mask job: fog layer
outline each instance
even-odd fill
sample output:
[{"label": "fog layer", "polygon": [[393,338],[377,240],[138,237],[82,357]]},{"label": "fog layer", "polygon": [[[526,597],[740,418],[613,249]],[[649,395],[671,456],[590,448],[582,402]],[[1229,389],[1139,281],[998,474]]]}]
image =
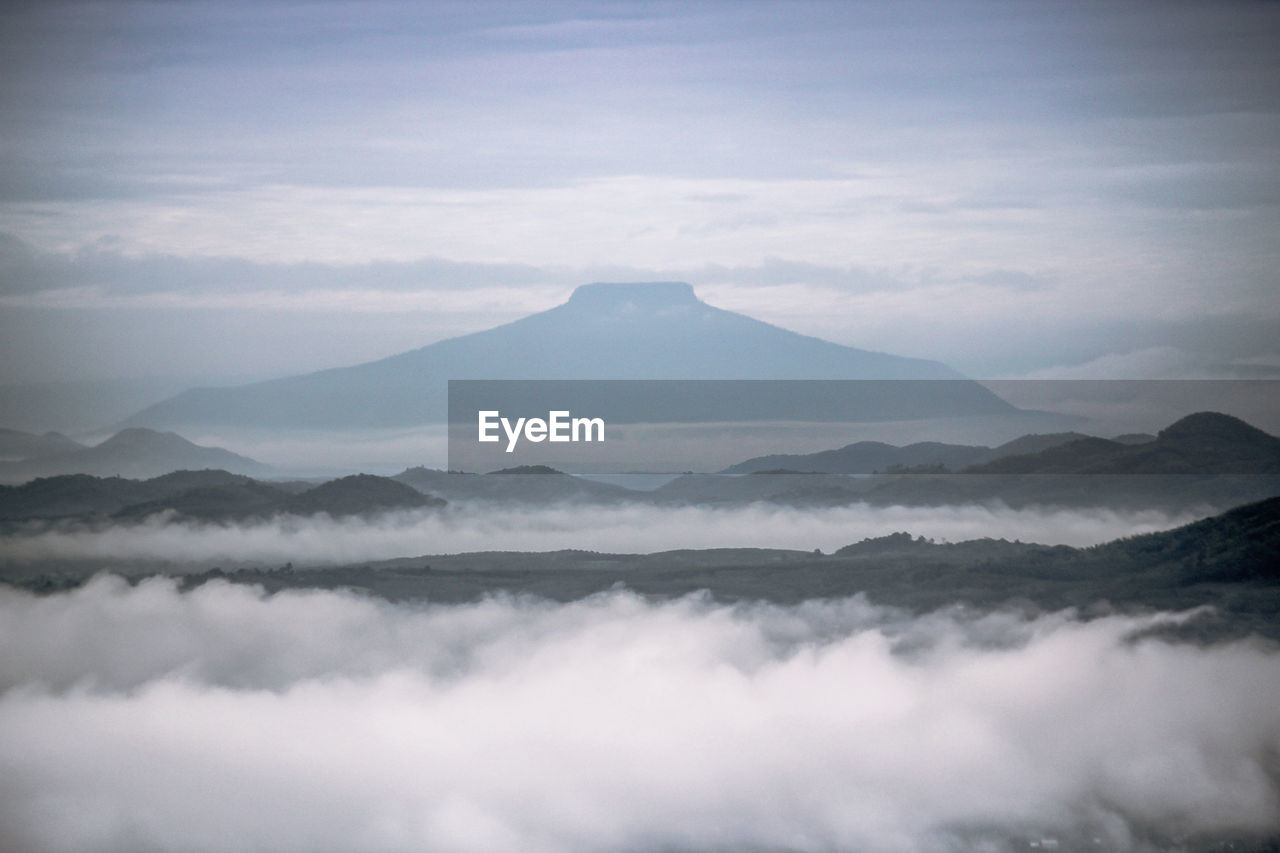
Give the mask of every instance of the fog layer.
[{"label": "fog layer", "polygon": [[442,511],[405,511],[374,518],[288,517],[271,521],[234,524],[179,523],[159,516],[141,525],[99,527],[38,525],[0,539],[0,559],[22,561],[42,559],[160,559],[178,561],[240,561],[340,563],[421,555],[496,550],[547,551],[573,548],[619,553],[647,553],[684,548],[755,547],[831,550],[865,538],[901,531],[949,541],[988,537],[1043,543],[1088,546],[1120,537],[1166,529],[1195,520],[1207,513],[1089,509],[1014,509],[976,505],[940,507],[873,507],[865,505],[799,509],[759,503],[734,508],[576,505],[519,508],[459,504]]},{"label": "fog layer", "polygon": [[564,605],[500,598],[463,606],[398,606],[335,592],[289,592],[267,597],[254,588],[215,582],[182,594],[171,580],[152,579],[133,587],[102,576],[81,589],[41,598],[10,589],[0,595],[0,840],[23,850],[367,850],[371,851],[822,850],[960,850],[990,839],[1098,838],[1106,849],[1140,849],[1184,833],[1280,831],[1276,756],[1280,750],[1280,653],[1256,644],[1192,647],[1132,636],[1171,617],[973,616],[955,610],[912,619],[859,598],[792,605],[720,605],[699,597],[656,603],[619,591]]}]

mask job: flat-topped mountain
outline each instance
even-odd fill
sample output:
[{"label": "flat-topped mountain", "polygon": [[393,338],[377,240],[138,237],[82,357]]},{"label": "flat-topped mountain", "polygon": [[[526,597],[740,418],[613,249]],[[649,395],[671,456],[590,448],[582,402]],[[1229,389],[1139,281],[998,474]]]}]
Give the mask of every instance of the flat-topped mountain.
[{"label": "flat-topped mountain", "polygon": [[[495,328],[447,340],[372,362],[236,387],[192,389],[144,410],[125,421],[132,426],[214,425],[240,427],[346,428],[411,426],[445,421],[447,379],[962,379],[958,373],[937,362],[857,349],[789,331],[738,313],[716,308],[698,299],[690,284],[658,281],[654,283],[599,283],[580,286],[564,304]],[[975,410],[1001,415],[1013,409],[976,384],[964,389],[965,415]]]}]

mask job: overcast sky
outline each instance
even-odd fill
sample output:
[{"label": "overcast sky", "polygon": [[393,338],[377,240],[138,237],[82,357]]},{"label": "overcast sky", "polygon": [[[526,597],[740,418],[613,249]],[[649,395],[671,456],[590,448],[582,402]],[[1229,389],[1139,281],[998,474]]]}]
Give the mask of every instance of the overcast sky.
[{"label": "overcast sky", "polygon": [[1280,234],[1280,4],[1253,2],[431,2],[93,2],[5,3],[0,22],[0,382],[141,375],[276,375],[368,360],[553,307],[587,280],[689,280],[707,302],[844,344],[942,360],[973,375],[1225,376],[1278,374]]}]

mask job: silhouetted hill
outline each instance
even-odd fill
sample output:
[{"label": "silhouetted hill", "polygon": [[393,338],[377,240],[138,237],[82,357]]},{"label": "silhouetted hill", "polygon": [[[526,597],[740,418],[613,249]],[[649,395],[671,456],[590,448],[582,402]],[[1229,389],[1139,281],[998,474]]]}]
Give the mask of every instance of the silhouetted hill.
[{"label": "silhouetted hill", "polygon": [[[851,348],[790,331],[701,302],[687,283],[584,284],[562,305],[489,330],[446,340],[373,362],[238,387],[193,389],[135,414],[125,424],[158,427],[209,425],[333,428],[403,426],[445,421],[447,379],[962,379],[960,375],[940,363]],[[1015,411],[981,386],[962,382],[965,387],[949,405],[996,415]]]},{"label": "silhouetted hill", "polygon": [[425,495],[393,479],[360,474],[297,490],[297,483],[270,484],[220,470],[175,472],[147,480],[70,475],[39,479],[17,486],[0,486],[0,521],[69,520],[101,521],[108,518],[127,523],[168,511],[178,518],[218,521],[268,517],[279,514],[310,515],[321,513],[337,516],[375,513],[390,509],[444,506],[445,500]]},{"label": "silhouetted hill", "polygon": [[1087,562],[1104,565],[1120,562],[1166,573],[1170,581],[1185,584],[1264,580],[1268,582],[1280,581],[1280,496],[1244,506],[1170,531],[1127,538],[1096,546],[1086,552]]},{"label": "silhouetted hill", "polygon": [[36,479],[18,486],[0,485],[0,520],[11,521],[93,516],[113,513],[130,503],[147,499],[151,496],[139,481],[119,478],[101,478],[83,474],[78,474]]},{"label": "silhouetted hill", "polygon": [[519,466],[484,474],[444,471],[419,467],[408,469],[393,478],[424,493],[442,496],[451,501],[474,500],[527,503],[543,503],[563,501],[604,502],[638,498],[638,493],[621,487],[572,476],[546,466]]},{"label": "silhouetted hill", "polygon": [[[990,452],[988,461],[1009,456],[1037,453],[1055,447],[1089,437],[1081,433],[1073,432],[1063,432],[1059,433],[1037,434],[1025,435],[994,448]],[[1122,437],[1116,437],[1114,441],[1121,441]]]},{"label": "silhouetted hill", "polygon": [[203,469],[199,470],[179,470],[145,480],[148,487],[163,491],[164,494],[175,494],[181,491],[198,488],[253,482],[251,478],[245,475],[232,473],[221,469]]},{"label": "silhouetted hill", "polygon": [[136,480],[117,477],[103,478],[83,474],[65,475],[38,479],[16,486],[0,486],[0,520],[50,519],[95,517],[112,515],[131,505],[155,501],[195,488],[234,484],[248,481],[247,477],[219,470],[179,471],[148,480]]},{"label": "silhouetted hill", "polygon": [[685,474],[661,486],[650,493],[650,499],[659,502],[714,504],[748,503],[762,501],[804,506],[846,504],[861,500],[870,483],[839,475],[778,469],[753,473],[743,476],[728,476],[713,474]]},{"label": "silhouetted hill", "polygon": [[284,506],[288,512],[300,515],[326,513],[332,516],[356,515],[392,509],[403,509],[429,506],[434,507],[445,506],[446,500],[426,495],[406,484],[390,478],[364,474],[357,474],[330,481],[290,498]]},{"label": "silhouetted hill", "polygon": [[724,469],[724,474],[747,474],[771,470],[786,470],[804,472],[842,474],[867,474],[895,466],[911,467],[926,464],[940,464],[948,467],[963,466],[984,458],[987,448],[931,442],[922,442],[900,447],[877,441],[860,441],[837,449],[805,454],[776,454],[753,458]]},{"label": "silhouetted hill", "polygon": [[1011,456],[967,467],[964,473],[979,474],[1060,474],[1119,473],[1105,470],[1132,446],[1096,437],[1086,437],[1071,442],[1034,453]]},{"label": "silhouetted hill", "polygon": [[1280,459],[1280,439],[1233,416],[1215,412],[1201,412],[1186,416],[1160,432],[1152,444],[1162,444],[1176,449],[1189,456],[1194,454],[1198,464],[1205,464],[1201,460],[1233,466],[1243,462],[1258,462],[1264,464],[1273,464]]},{"label": "silhouetted hill", "polygon": [[17,461],[54,455],[84,449],[83,445],[57,432],[48,432],[39,435],[12,429],[0,429],[0,461]]},{"label": "silhouetted hill", "polygon": [[221,448],[197,445],[172,432],[158,432],[148,429],[130,428],[122,430],[94,447],[85,447],[19,462],[0,463],[0,479],[11,482],[68,474],[83,474],[143,479],[182,469],[220,469],[242,474],[262,476],[271,470],[269,466]]},{"label": "silhouetted hill", "polygon": [[1149,441],[1134,444],[1088,437],[1030,454],[1010,456],[967,468],[957,474],[937,476],[908,476],[882,481],[869,491],[866,499],[871,503],[930,505],[998,501],[1014,507],[1032,505],[1184,508],[1203,507],[1227,508],[1280,494],[1280,441],[1234,417],[1213,413],[1199,413],[1180,420]]},{"label": "silhouetted hill", "polygon": [[[868,441],[814,454],[762,456],[731,467],[727,475],[698,474],[682,476],[654,491],[652,499],[698,503],[737,503],[764,501],[800,506],[869,503],[880,505],[945,505],[998,502],[1017,508],[1030,505],[1129,508],[1226,508],[1280,494],[1280,441],[1233,417],[1208,413],[1185,417],[1148,441],[1129,435],[1125,442],[1065,433],[1025,436],[995,448],[923,443],[900,447]],[[933,467],[951,460],[984,455],[998,458],[952,472]],[[1015,452],[1038,447],[1045,448],[1028,454]],[[829,469],[846,470],[851,473],[830,473]]]},{"label": "silhouetted hill", "polygon": [[1086,549],[987,539],[938,544],[903,532],[866,540],[839,549],[835,556],[880,557],[926,557],[951,561],[959,559],[981,563],[985,570],[1056,579],[1064,577],[1091,584],[1104,583],[1116,591],[1136,582],[1152,588],[1169,589],[1201,584],[1247,582],[1280,583],[1280,496],[1249,504],[1174,529],[1119,539]]},{"label": "silhouetted hill", "polygon": [[127,506],[112,516],[118,520],[139,519],[167,511],[180,518],[216,521],[235,520],[275,514],[283,509],[290,497],[288,493],[249,478],[243,478],[235,481],[198,486],[182,490],[168,496]]},{"label": "silhouetted hill", "polygon": [[1143,444],[1154,440],[1157,436],[1145,433],[1129,433],[1117,436],[1111,440],[1124,444]]},{"label": "silhouetted hill", "polygon": [[997,447],[949,444],[937,442],[920,442],[900,447],[877,441],[860,441],[837,449],[805,454],[777,454],[753,458],[726,468],[721,474],[745,474],[777,469],[838,474],[867,474],[897,468],[909,469],[924,466],[939,466],[955,470],[1010,455],[1033,453],[1085,437],[1081,433],[1059,433],[1026,435]]},{"label": "silhouetted hill", "polygon": [[1186,416],[1160,432],[1154,440],[1137,444],[1093,438],[1084,438],[1031,454],[1010,456],[968,468],[967,473],[990,474],[1240,474],[1248,475],[1280,474],[1280,440],[1232,416],[1211,412],[1202,412]]}]

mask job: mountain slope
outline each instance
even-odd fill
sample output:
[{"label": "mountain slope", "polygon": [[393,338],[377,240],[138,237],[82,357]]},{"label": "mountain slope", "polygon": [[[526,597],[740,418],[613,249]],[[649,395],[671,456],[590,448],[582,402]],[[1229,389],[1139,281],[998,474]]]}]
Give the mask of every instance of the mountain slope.
[{"label": "mountain slope", "polygon": [[150,500],[128,505],[112,515],[117,520],[139,520],[155,514],[168,511],[178,518],[225,521],[273,515],[292,497],[288,493],[250,478],[241,478],[236,481],[200,485]]},{"label": "mountain slope", "polygon": [[178,471],[146,480],[138,480],[115,477],[102,478],[84,474],[60,475],[36,479],[17,486],[0,485],[0,521],[102,517],[112,515],[132,505],[158,501],[187,491],[235,486],[254,482],[247,477],[218,470]]},{"label": "mountain slope", "polygon": [[900,447],[877,441],[861,441],[836,449],[806,454],[777,454],[753,458],[726,468],[723,474],[745,474],[782,469],[803,472],[841,474],[866,474],[887,469],[893,466],[912,467],[922,465],[941,465],[951,468],[968,465],[987,458],[990,452],[986,447],[948,444],[937,442],[922,442]]},{"label": "mountain slope", "polygon": [[1280,439],[1231,416],[1214,412],[1201,412],[1186,416],[1160,432],[1154,440],[1139,444],[1129,444],[1097,438],[1083,438],[1030,454],[1009,456],[969,468],[965,473],[1008,474],[1239,474],[1245,475],[1280,474]]},{"label": "mountain slope", "polygon": [[144,479],[179,470],[219,469],[240,474],[262,475],[270,470],[268,466],[222,448],[197,445],[174,433],[138,428],[129,428],[120,431],[98,445],[16,462],[0,463],[0,480],[11,482],[69,474],[84,474]]},{"label": "mountain slope", "polygon": [[[963,377],[940,363],[854,349],[790,331],[701,302],[687,283],[584,284],[562,305],[492,329],[444,341],[373,362],[238,387],[193,389],[135,414],[125,424],[148,426],[208,425],[335,428],[404,426],[444,421],[447,379],[956,379]],[[988,413],[1001,414],[1012,409],[976,384],[966,394]]]},{"label": "mountain slope", "polygon": [[444,506],[446,502],[442,499],[424,494],[408,485],[394,479],[364,474],[357,474],[326,482],[291,498],[284,507],[288,512],[300,515],[324,513],[334,517],[370,513],[386,510]]},{"label": "mountain slope", "polygon": [[638,497],[635,493],[620,487],[572,476],[550,468],[518,468],[478,474],[414,467],[399,473],[392,478],[425,494],[442,496],[449,500],[471,500],[525,503],[548,503],[566,501],[607,503]]},{"label": "mountain slope", "polygon": [[262,482],[222,470],[178,471],[146,480],[76,474],[37,479],[19,486],[0,486],[0,522],[63,521],[74,519],[99,522],[107,518],[123,522],[138,521],[160,513],[170,513],[181,519],[222,522],[285,515],[311,516],[322,512],[334,517],[375,514],[386,510],[444,506],[446,501],[389,478],[360,474],[336,479],[294,492],[298,484]]},{"label": "mountain slope", "polygon": [[777,454],[753,458],[724,469],[723,474],[743,474],[783,469],[804,472],[839,474],[867,474],[896,467],[941,466],[954,470],[1011,455],[1025,455],[1087,437],[1081,433],[1028,434],[996,447],[949,444],[937,442],[919,442],[903,446],[871,441],[858,442],[835,449],[806,454]]},{"label": "mountain slope", "polygon": [[[1129,443],[1068,433],[1025,436],[995,448],[921,443],[903,447],[868,441],[814,454],[765,456],[739,463],[720,474],[686,474],[652,491],[652,499],[705,503],[765,501],[795,505],[844,505],[855,503],[934,506],[999,502],[1012,507],[1041,506],[1186,509],[1231,507],[1280,494],[1280,440],[1233,417],[1216,413],[1199,413],[1182,418],[1150,440]],[[967,454],[996,459],[953,470],[938,470],[935,466],[962,463]],[[1040,447],[1040,452],[1002,455]],[[879,476],[865,476],[878,468]]]},{"label": "mountain slope", "polygon": [[47,432],[41,435],[10,429],[0,429],[0,460],[13,461],[53,455],[83,449],[83,445],[57,432]]}]

